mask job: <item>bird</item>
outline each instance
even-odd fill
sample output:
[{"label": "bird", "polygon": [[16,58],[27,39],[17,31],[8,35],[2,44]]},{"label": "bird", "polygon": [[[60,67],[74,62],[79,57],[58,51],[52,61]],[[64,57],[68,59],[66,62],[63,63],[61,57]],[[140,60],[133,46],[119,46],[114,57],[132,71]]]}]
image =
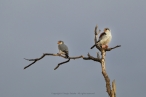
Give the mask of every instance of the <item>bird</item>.
[{"label": "bird", "polygon": [[[105,28],[103,33],[100,34],[99,39],[96,43],[98,46],[101,46],[101,48],[106,49],[108,48],[108,44],[109,44],[112,38],[111,31],[109,28]],[[91,48],[91,49],[95,47],[97,45],[93,45]]]},{"label": "bird", "polygon": [[68,48],[64,43],[64,42],[60,40],[59,42],[58,40],[58,44],[59,54],[62,54],[66,56],[66,58],[69,58],[69,52]]}]

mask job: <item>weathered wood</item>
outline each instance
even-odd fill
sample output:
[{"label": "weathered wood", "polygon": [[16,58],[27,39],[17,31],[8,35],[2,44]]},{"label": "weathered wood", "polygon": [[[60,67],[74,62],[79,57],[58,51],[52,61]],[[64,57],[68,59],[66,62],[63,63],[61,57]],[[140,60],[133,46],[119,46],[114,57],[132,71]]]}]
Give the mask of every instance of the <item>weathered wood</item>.
[{"label": "weathered wood", "polygon": [[115,79],[112,83],[112,89],[114,97],[116,97],[116,86]]},{"label": "weathered wood", "polygon": [[110,82],[110,78],[109,78],[107,73],[106,72],[105,60],[105,56],[106,54],[104,49],[102,49],[101,52],[102,57],[101,60],[102,73],[104,77],[106,83],[106,87],[108,95],[111,97],[112,97],[111,94],[111,89]]},{"label": "weathered wood", "polygon": [[56,53],[58,54],[48,53],[44,53],[41,57],[33,59],[28,59],[24,58],[24,59],[29,61],[33,61],[33,62],[23,68],[25,69],[31,66],[32,65],[46,56],[58,56],[69,60],[62,62],[57,65],[54,69],[55,70],[61,65],[66,63],[70,61],[70,59],[75,59],[73,60],[78,59],[84,57],[81,55],[82,56],[72,57],[65,58],[67,57],[60,54]]},{"label": "weathered wood", "polygon": [[109,96],[112,97],[116,97],[116,88],[115,79],[112,83],[112,88],[111,90],[110,79],[107,73],[106,72],[106,60],[105,62],[106,51],[110,51],[116,48],[121,47],[121,45],[117,45],[117,46],[111,48],[103,49],[96,44],[97,40],[97,37],[99,33],[97,33],[97,31],[98,25],[97,27],[96,25],[95,29],[94,33],[95,31],[95,36],[94,40],[95,44],[91,47],[91,49],[95,47],[101,52],[101,60],[99,54],[97,52],[97,56],[101,61],[99,62],[101,63],[102,73],[106,83],[106,90]]}]

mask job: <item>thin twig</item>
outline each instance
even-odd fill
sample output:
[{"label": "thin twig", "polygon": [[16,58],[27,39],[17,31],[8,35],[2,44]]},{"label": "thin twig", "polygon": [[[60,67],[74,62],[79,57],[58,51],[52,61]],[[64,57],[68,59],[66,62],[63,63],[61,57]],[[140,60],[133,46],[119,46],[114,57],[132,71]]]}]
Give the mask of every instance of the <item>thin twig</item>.
[{"label": "thin twig", "polygon": [[97,33],[98,24],[97,26],[96,24],[95,31],[94,29],[95,35],[94,41],[96,44],[97,40],[97,37],[99,33]]},{"label": "thin twig", "polygon": [[70,61],[70,57],[67,61],[62,62],[57,65],[54,69],[55,70],[61,65]]},{"label": "thin twig", "polygon": [[94,31],[95,35],[94,42],[96,43],[89,49],[92,49],[96,46],[98,34],[99,34],[101,30],[98,30],[98,33],[97,31],[98,27],[97,24]]},{"label": "thin twig", "polygon": [[[105,51],[110,51],[116,48],[121,47],[121,45],[117,45],[117,46],[105,49]],[[99,45],[93,45],[91,48],[91,49],[95,47],[96,46],[96,48],[100,51],[101,51],[101,47],[97,46]]]},{"label": "thin twig", "polygon": [[96,58],[92,56],[88,53],[88,57],[83,57],[84,60],[92,60],[97,62],[101,62],[101,59],[100,58]]},{"label": "thin twig", "polygon": [[24,67],[24,69],[28,68],[29,67],[35,63],[37,62],[35,61],[30,64]]},{"label": "thin twig", "polygon": [[117,46],[110,48],[108,48],[104,51],[110,51],[116,48],[121,47],[121,45],[117,45]]},{"label": "thin twig", "polygon": [[35,63],[43,58],[47,55],[56,56],[58,56],[58,54],[46,53],[44,53],[40,58],[30,59],[23,58],[26,60],[31,61],[35,61],[30,64],[24,67],[24,69],[28,68],[29,67]]}]

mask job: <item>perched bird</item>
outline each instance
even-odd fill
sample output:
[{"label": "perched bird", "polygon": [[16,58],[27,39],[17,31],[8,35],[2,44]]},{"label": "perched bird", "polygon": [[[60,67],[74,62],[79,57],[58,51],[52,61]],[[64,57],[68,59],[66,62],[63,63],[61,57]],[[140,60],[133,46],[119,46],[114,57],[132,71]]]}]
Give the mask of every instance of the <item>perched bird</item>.
[{"label": "perched bird", "polygon": [[[103,48],[108,48],[108,45],[112,38],[111,32],[109,28],[105,28],[103,33],[100,34],[99,39],[96,44],[99,46],[101,46]],[[91,49],[95,47],[95,46],[94,44],[91,48]]]},{"label": "perched bird", "polygon": [[69,52],[68,48],[64,43],[63,41],[58,41],[58,44],[59,54],[62,54],[66,56],[67,59],[69,56]]}]

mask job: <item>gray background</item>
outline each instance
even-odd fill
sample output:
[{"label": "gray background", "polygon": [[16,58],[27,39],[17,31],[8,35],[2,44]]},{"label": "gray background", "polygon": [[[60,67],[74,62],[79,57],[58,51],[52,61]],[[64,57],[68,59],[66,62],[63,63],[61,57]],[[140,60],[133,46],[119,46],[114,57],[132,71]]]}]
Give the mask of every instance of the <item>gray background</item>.
[{"label": "gray background", "polygon": [[[145,30],[146,20],[146,1],[142,0],[72,0],[0,0],[0,64],[0,97],[108,97],[105,86],[105,82],[101,72],[101,67],[99,63],[92,61],[87,61],[80,59],[72,60],[68,63],[61,66],[54,72],[54,67],[60,62],[65,61],[65,59],[58,57],[48,56],[39,61],[27,69],[22,69],[30,63],[22,58],[35,58],[39,57],[44,53],[58,53],[57,40],[63,40],[67,46],[68,45],[70,52],[70,56],[77,56],[82,55],[87,56],[88,51],[92,55],[96,57],[96,52],[98,52],[95,48],[91,51],[90,48],[94,42],[94,28],[97,23],[102,31],[105,27],[109,27],[112,31],[113,38],[109,46],[112,47],[119,44],[123,46],[106,53],[106,69],[111,81],[116,79],[117,89],[117,97],[142,97],[146,96],[145,91],[146,93],[146,79],[145,75],[146,71],[145,61],[146,56],[145,49],[146,48],[145,41],[146,34]],[[83,93],[93,93],[91,94],[81,94]]]}]

